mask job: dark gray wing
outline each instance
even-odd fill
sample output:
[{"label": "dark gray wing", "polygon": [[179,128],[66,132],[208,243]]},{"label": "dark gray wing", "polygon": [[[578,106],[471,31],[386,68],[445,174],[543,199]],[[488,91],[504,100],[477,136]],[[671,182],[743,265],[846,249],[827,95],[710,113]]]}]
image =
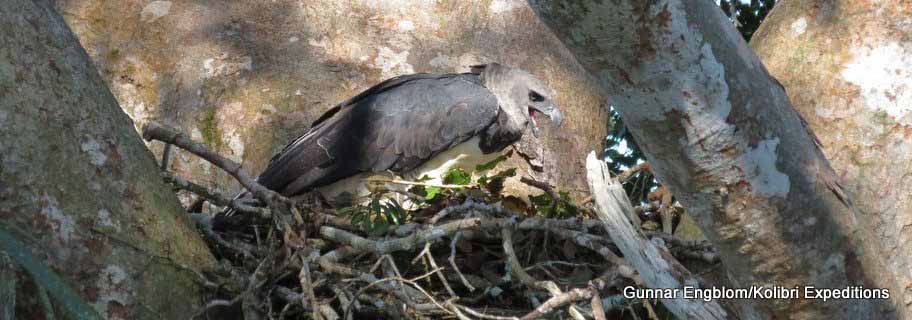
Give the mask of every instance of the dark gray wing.
[{"label": "dark gray wing", "polygon": [[413,169],[432,157],[484,131],[497,117],[499,110],[496,98],[481,84],[477,75],[469,74],[436,75],[417,74],[394,78],[379,84],[335,107],[315,122],[313,128],[291,143],[275,156],[258,179],[260,183],[287,196],[298,194],[315,187],[329,184],[361,172],[379,172],[388,170],[403,172]]}]

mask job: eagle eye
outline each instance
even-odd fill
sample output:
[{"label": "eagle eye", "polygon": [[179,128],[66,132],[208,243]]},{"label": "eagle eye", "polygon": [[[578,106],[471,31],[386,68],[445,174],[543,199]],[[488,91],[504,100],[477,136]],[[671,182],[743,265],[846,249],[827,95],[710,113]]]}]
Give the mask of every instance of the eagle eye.
[{"label": "eagle eye", "polygon": [[529,99],[534,102],[540,102],[545,100],[543,96],[534,91],[530,91],[529,94]]}]

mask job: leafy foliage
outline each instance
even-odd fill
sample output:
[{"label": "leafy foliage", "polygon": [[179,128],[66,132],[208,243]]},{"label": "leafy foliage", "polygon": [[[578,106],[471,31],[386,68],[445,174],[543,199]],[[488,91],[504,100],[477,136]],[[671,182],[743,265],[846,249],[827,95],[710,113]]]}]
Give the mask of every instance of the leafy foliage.
[{"label": "leafy foliage", "polygon": [[477,181],[480,186],[484,188],[493,195],[499,195],[503,189],[503,184],[507,177],[514,177],[516,174],[516,168],[511,168],[500,172],[494,175],[489,177],[485,175],[480,176]]},{"label": "leafy foliage", "polygon": [[472,174],[466,172],[460,168],[454,168],[446,172],[443,177],[443,183],[446,184],[457,185],[462,186],[469,185],[472,181]]},{"label": "leafy foliage", "polygon": [[426,200],[430,201],[435,199],[437,195],[439,195],[442,190],[442,188],[441,187],[431,186],[426,186],[425,188],[424,186],[425,196],[424,194],[425,200]]},{"label": "leafy foliage", "polygon": [[355,226],[366,232],[371,236],[379,236],[387,233],[390,227],[394,225],[399,225],[407,221],[408,217],[408,211],[401,206],[395,199],[385,199],[375,196],[367,206],[356,206],[344,208],[339,210],[340,215],[351,217],[351,223]]},{"label": "leafy foliage", "polygon": [[[610,107],[609,112],[608,135],[605,140],[603,156],[612,174],[616,175],[635,165],[645,160],[645,156],[638,146],[635,139],[625,125],[619,114],[614,107]],[[626,192],[631,200],[633,204],[645,203],[649,192],[654,190],[658,186],[658,182],[650,172],[644,172],[640,171],[630,176],[626,181],[622,181]]]},{"label": "leafy foliage", "polygon": [[536,196],[530,196],[529,199],[538,215],[548,218],[555,218],[562,219],[566,218],[577,217],[580,211],[578,207],[573,204],[567,192],[558,192],[559,197],[557,198],[556,204],[550,195],[546,193]]},{"label": "leafy foliage", "polygon": [[719,5],[722,10],[730,19],[737,20],[738,29],[745,41],[749,41],[763,20],[776,3],[776,0],[751,0],[749,4],[742,3],[742,0],[720,0]]},{"label": "leafy foliage", "polygon": [[[418,184],[409,188],[408,193],[412,194],[412,204],[405,206],[393,199],[383,197],[383,193],[373,194],[370,204],[353,206],[338,210],[339,214],[351,218],[352,224],[372,236],[383,235],[392,227],[408,221],[412,212],[433,205],[439,205],[451,199],[463,198],[467,196],[480,197],[489,202],[495,202],[503,200],[518,200],[518,198],[508,199],[501,196],[506,178],[515,177],[517,173],[516,167],[499,171],[493,174],[489,172],[506,160],[506,156],[501,155],[492,161],[475,166],[475,170],[471,173],[459,168],[450,169],[442,177],[442,185]],[[563,218],[577,216],[580,210],[571,200],[568,192],[558,192],[560,196],[556,204],[547,193],[537,196],[530,196],[531,208],[525,207],[522,211],[542,216]],[[423,176],[415,182],[428,182],[431,177]]]},{"label": "leafy foliage", "polygon": [[508,159],[505,155],[500,155],[495,159],[489,162],[482,164],[476,166],[475,169],[476,172],[480,172],[494,169],[498,164]]}]

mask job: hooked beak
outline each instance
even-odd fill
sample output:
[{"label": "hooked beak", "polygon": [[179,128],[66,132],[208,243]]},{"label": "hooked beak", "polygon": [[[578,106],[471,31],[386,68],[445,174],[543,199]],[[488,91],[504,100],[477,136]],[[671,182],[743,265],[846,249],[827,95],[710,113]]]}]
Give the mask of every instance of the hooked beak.
[{"label": "hooked beak", "polygon": [[529,115],[533,125],[532,130],[534,136],[537,137],[539,136],[539,129],[536,121],[534,117],[534,112],[538,112],[548,116],[550,120],[554,126],[558,127],[562,124],[563,117],[560,111],[555,104],[551,103],[546,106],[541,108],[537,107],[529,106]]}]

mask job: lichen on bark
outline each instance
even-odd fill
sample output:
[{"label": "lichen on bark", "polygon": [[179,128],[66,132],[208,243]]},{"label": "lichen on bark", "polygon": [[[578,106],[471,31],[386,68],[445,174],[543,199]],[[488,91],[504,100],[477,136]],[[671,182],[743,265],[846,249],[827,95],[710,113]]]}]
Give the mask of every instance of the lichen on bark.
[{"label": "lichen on bark", "polygon": [[[533,0],[537,12],[566,44],[591,74],[595,75],[635,137],[658,178],[687,209],[713,243],[717,245],[733,285],[845,287],[859,283],[893,287],[891,279],[878,279],[887,255],[864,227],[866,222],[845,197],[838,180],[800,116],[792,109],[787,96],[715,5],[706,1],[582,1],[572,8],[557,1]],[[771,300],[737,300],[740,317],[761,319],[785,315],[796,319],[880,317],[890,317],[888,301],[860,300]]]},{"label": "lichen on bark", "polygon": [[912,160],[912,51],[912,3],[902,2],[790,0],[779,2],[752,40],[751,45],[775,78],[782,82],[795,109],[801,113],[820,141],[824,152],[856,205],[863,213],[862,228],[871,231],[870,241],[882,244],[884,254],[890,261],[874,277],[880,279],[893,279],[892,293],[899,316],[912,318],[912,197],[912,170],[908,165]]},{"label": "lichen on bark", "polygon": [[[114,319],[153,318],[181,318],[195,310],[202,296],[195,271],[213,268],[213,258],[193,228],[172,192],[162,181],[153,158],[132,127],[130,118],[122,111],[64,21],[47,2],[11,0],[0,6],[0,64],[0,142],[0,220],[15,230],[36,256],[42,259],[103,316]],[[27,313],[36,310],[33,299],[27,299],[16,305]],[[20,283],[31,283],[22,276]],[[31,296],[25,292],[18,297]]]}]

